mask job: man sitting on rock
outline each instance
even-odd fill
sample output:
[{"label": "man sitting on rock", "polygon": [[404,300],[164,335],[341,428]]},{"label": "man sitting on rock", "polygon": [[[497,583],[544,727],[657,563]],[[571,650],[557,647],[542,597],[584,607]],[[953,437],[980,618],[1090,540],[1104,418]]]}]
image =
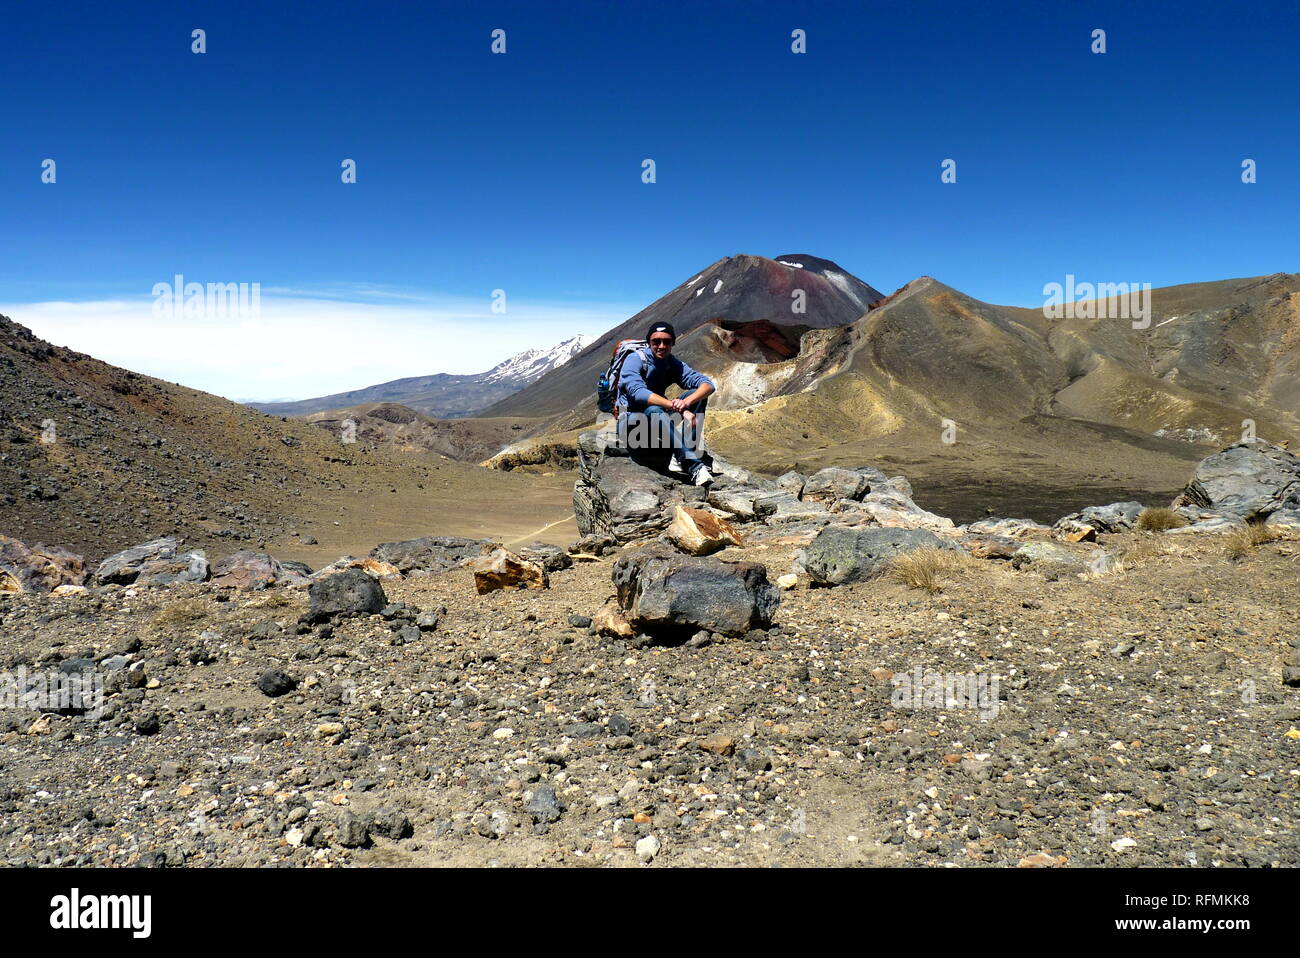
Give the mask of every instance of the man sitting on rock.
[{"label": "man sitting on rock", "polygon": [[[703,413],[707,398],[716,390],[711,380],[672,355],[676,332],[670,323],[654,323],[648,331],[649,355],[642,351],[629,354],[623,364],[619,378],[619,407],[625,411],[619,417],[619,432],[631,449],[645,448],[668,449],[695,485],[702,486],[714,481],[711,473],[700,457],[699,415]],[[663,394],[673,383],[690,392],[669,401]]]}]

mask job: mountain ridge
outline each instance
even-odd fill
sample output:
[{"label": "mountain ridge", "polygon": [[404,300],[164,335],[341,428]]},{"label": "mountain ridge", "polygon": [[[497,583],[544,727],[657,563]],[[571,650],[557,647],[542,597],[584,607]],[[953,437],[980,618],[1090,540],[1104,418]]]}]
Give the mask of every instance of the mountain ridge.
[{"label": "mountain ridge", "polygon": [[467,417],[525,386],[547,372],[567,362],[590,343],[591,337],[579,334],[549,348],[526,349],[509,357],[485,372],[470,374],[439,373],[426,376],[406,377],[353,390],[288,402],[253,402],[244,404],[268,414],[299,417],[371,403],[398,403],[435,418],[454,419]]}]

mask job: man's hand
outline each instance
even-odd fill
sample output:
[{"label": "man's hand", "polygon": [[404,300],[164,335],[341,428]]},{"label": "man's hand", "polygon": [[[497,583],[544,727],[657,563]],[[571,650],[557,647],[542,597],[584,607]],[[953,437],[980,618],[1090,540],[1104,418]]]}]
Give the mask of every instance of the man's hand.
[{"label": "man's hand", "polygon": [[679,397],[670,401],[670,407],[671,411],[680,413],[688,409],[689,405],[683,398]]},{"label": "man's hand", "polygon": [[694,428],[696,423],[697,414],[689,409],[681,411],[681,413],[683,420],[689,427]]}]

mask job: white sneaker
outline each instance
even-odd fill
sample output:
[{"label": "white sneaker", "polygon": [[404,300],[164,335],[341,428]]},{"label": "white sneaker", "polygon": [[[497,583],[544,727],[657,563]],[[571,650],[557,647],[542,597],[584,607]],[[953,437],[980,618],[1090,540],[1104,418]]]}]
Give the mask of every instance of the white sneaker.
[{"label": "white sneaker", "polygon": [[678,474],[682,474],[685,470],[679,457],[674,454],[670,459],[667,467],[669,472]]},{"label": "white sneaker", "polygon": [[707,467],[701,464],[695,471],[692,476],[692,481],[694,485],[699,486],[709,485],[714,481],[714,477]]}]

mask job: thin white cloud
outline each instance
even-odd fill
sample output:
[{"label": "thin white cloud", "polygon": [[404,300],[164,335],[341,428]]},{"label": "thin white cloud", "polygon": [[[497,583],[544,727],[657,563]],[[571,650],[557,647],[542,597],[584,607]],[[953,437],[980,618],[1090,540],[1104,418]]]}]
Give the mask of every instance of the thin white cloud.
[{"label": "thin white cloud", "polygon": [[524,302],[507,298],[507,313],[493,314],[489,299],[427,298],[421,302],[361,302],[333,299],[317,290],[313,299],[287,296],[262,290],[258,316],[166,318],[155,314],[153,299],[0,304],[0,311],[46,340],[132,370],[237,400],[305,398],[355,389],[394,379],[442,372],[462,374],[482,372],[523,349],[551,346],[576,334],[599,335],[641,308],[625,304]]}]

